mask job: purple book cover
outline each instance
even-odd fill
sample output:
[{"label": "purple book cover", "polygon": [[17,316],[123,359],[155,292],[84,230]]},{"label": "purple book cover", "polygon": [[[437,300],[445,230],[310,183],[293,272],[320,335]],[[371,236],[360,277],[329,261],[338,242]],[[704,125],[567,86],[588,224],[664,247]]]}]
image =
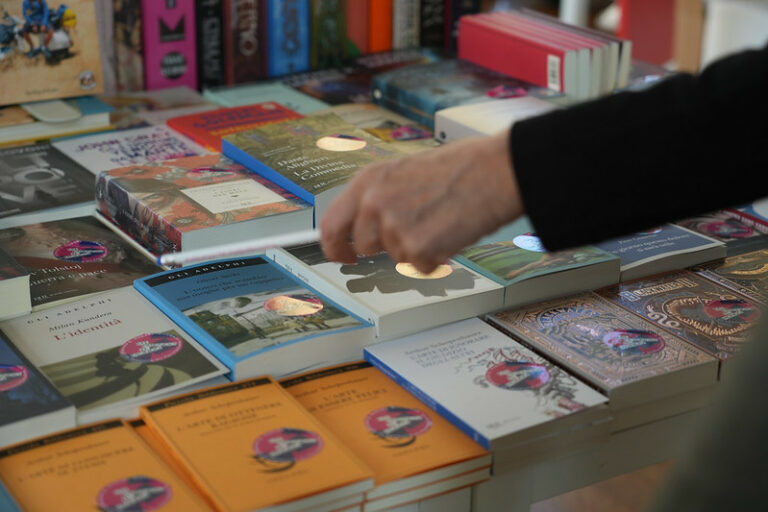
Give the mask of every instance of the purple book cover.
[{"label": "purple book cover", "polygon": [[150,90],[186,85],[194,90],[197,86],[197,66],[195,20],[195,0],[144,0],[142,5],[144,34],[146,88]]}]

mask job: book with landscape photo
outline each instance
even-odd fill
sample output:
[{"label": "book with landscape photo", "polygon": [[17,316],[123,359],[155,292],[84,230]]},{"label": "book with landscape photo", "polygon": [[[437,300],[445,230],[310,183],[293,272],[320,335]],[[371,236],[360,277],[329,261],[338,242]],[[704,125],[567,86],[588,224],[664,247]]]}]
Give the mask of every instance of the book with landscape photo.
[{"label": "book with landscape photo", "polygon": [[504,287],[451,259],[429,274],[422,273],[409,263],[397,263],[386,253],[359,258],[357,264],[345,264],[329,261],[317,242],[283,249],[267,249],[267,256],[302,280],[376,326],[378,336],[388,338],[406,334],[489,312],[503,307]]},{"label": "book with landscape photo", "polygon": [[106,227],[94,217],[88,216],[9,228],[0,230],[0,247],[30,274],[30,290],[33,309],[39,309],[115,288],[130,285],[134,279],[158,272],[159,267],[122,238]]},{"label": "book with landscape photo", "polygon": [[132,165],[100,173],[96,187],[96,200],[99,211],[122,230],[154,254],[212,247],[221,244],[282,233],[311,229],[313,224],[313,211],[310,205],[277,185],[235,163],[219,154],[208,154],[160,162]]},{"label": "book with landscape photo", "polygon": [[722,242],[726,245],[727,256],[732,256],[761,249],[768,248],[768,236],[751,226],[721,210],[686,218],[675,222],[675,224]]},{"label": "book with landscape photo", "polygon": [[4,250],[0,247],[0,320],[14,316],[31,312],[30,274],[28,270],[24,268]]},{"label": "book with landscape photo", "polygon": [[729,257],[723,261],[698,266],[693,268],[697,273],[726,287],[733,289],[746,296],[755,302],[768,305],[768,249],[761,250]]},{"label": "book with landscape photo", "polygon": [[128,286],[88,298],[3,322],[1,327],[13,344],[49,379],[62,395],[75,405],[79,424],[120,416],[127,418],[135,416],[140,404],[178,393],[188,386],[197,385],[226,372],[226,368],[180,328],[172,322],[132,287]]},{"label": "book with landscape photo", "polygon": [[263,256],[239,259],[223,260],[167,271],[135,282],[135,287],[175,322],[194,337],[230,369],[229,377],[233,380],[269,373],[278,377],[312,368],[361,358],[363,346],[373,341],[374,334],[371,326],[289,274]]}]

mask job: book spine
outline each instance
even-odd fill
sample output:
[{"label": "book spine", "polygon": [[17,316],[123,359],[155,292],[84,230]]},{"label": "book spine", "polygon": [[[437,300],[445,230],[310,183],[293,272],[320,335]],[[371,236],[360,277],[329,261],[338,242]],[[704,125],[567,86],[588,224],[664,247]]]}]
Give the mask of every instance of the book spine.
[{"label": "book spine", "polygon": [[146,87],[149,90],[180,86],[197,87],[197,66],[195,24],[195,0],[143,0],[142,7]]},{"label": "book spine", "polygon": [[481,8],[481,4],[480,0],[446,0],[445,11],[444,38],[444,49],[452,54],[457,52],[457,44],[459,33],[459,22],[462,16],[480,12]]},{"label": "book spine", "polygon": [[352,57],[368,53],[369,23],[369,2],[366,0],[362,1],[356,0],[348,0],[345,2],[346,8],[346,35],[347,39],[346,44],[347,47],[346,52],[348,57]]},{"label": "book spine", "polygon": [[419,45],[419,38],[420,26],[419,19],[420,11],[419,0],[394,0],[393,7],[392,49],[405,49],[415,47]]},{"label": "book spine", "polygon": [[392,50],[392,21],[393,5],[392,0],[369,0],[369,52],[380,52]]},{"label": "book spine", "polygon": [[374,355],[366,348],[364,348],[364,359],[370,363],[410,393],[459,429],[484,448],[490,451],[490,443],[488,439],[473,428],[467,423],[421,390],[404,377]]},{"label": "book spine", "polygon": [[198,85],[201,90],[208,87],[215,87],[225,85],[226,81],[224,43],[224,0],[197,0],[196,7],[196,21],[198,68]]},{"label": "book spine", "polygon": [[445,20],[445,0],[421,0],[419,21],[420,41],[421,46],[444,48],[445,30],[444,32]]},{"label": "book spine", "polygon": [[231,71],[231,84],[241,84],[255,81],[265,76],[265,54],[262,44],[261,32],[264,28],[264,21],[257,0],[230,0],[230,28],[232,41],[230,46],[231,52],[229,56],[232,62]]},{"label": "book spine", "polygon": [[345,0],[311,0],[311,69],[320,69],[333,68],[341,66],[345,57],[344,42],[346,35],[346,11]]},{"label": "book spine", "polygon": [[310,68],[310,17],[309,0],[267,0],[267,74],[271,77],[306,71]]},{"label": "book spine", "polygon": [[144,70],[144,52],[142,22],[142,0],[123,0],[120,6],[114,10],[115,64],[117,87],[118,91],[140,91],[145,89]]},{"label": "book spine", "polygon": [[724,208],[724,213],[738,220],[744,224],[764,234],[768,234],[768,225],[762,220],[748,213],[736,208]]}]

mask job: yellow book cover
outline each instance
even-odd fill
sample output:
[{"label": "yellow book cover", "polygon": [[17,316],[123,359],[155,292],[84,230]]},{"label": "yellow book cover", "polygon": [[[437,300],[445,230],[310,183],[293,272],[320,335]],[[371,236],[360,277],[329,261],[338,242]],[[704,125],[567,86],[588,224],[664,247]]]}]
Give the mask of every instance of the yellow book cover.
[{"label": "yellow book cover", "polygon": [[362,494],[373,486],[372,473],[325,428],[270,377],[260,377],[190,393],[144,406],[140,410],[140,416],[159,436],[219,511],[252,511],[268,507],[275,511],[311,510],[315,511],[334,510],[362,501]]},{"label": "yellow book cover", "polygon": [[311,413],[369,466],[374,470],[377,495],[383,495],[385,485],[419,475],[425,478],[411,478],[402,485],[388,486],[391,493],[482,468],[490,468],[490,454],[467,436],[369,363],[361,361],[309,372],[282,380],[281,384]]},{"label": "yellow book cover", "polygon": [[209,507],[187,487],[177,475],[147,446],[128,424],[118,419],[63,431],[56,434],[14,445],[0,450],[0,477],[13,497],[24,511],[53,511],[68,510],[114,512],[134,510],[146,511],[160,509],[166,512],[210,511]]}]

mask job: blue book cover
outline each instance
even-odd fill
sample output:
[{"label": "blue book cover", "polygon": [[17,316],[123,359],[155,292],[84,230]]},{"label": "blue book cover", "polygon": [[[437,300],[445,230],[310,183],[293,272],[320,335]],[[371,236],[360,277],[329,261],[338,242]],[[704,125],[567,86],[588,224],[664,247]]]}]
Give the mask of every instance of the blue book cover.
[{"label": "blue book cover", "polygon": [[114,108],[110,105],[100,99],[100,98],[92,96],[85,96],[81,97],[73,98],[69,102],[80,111],[82,115],[93,115],[113,112]]},{"label": "blue book cover", "polygon": [[0,510],[6,512],[21,512],[21,509],[18,505],[2,482],[0,480]]},{"label": "blue book cover", "polygon": [[270,77],[305,71],[310,68],[310,11],[309,0],[266,0],[267,38],[267,72]]},{"label": "blue book cover", "polygon": [[234,380],[266,374],[278,377],[315,367],[361,358],[363,346],[373,339],[372,326],[326,298],[269,260],[261,256],[241,259],[222,260],[160,273],[134,282],[135,288],[231,369],[230,378]]}]

